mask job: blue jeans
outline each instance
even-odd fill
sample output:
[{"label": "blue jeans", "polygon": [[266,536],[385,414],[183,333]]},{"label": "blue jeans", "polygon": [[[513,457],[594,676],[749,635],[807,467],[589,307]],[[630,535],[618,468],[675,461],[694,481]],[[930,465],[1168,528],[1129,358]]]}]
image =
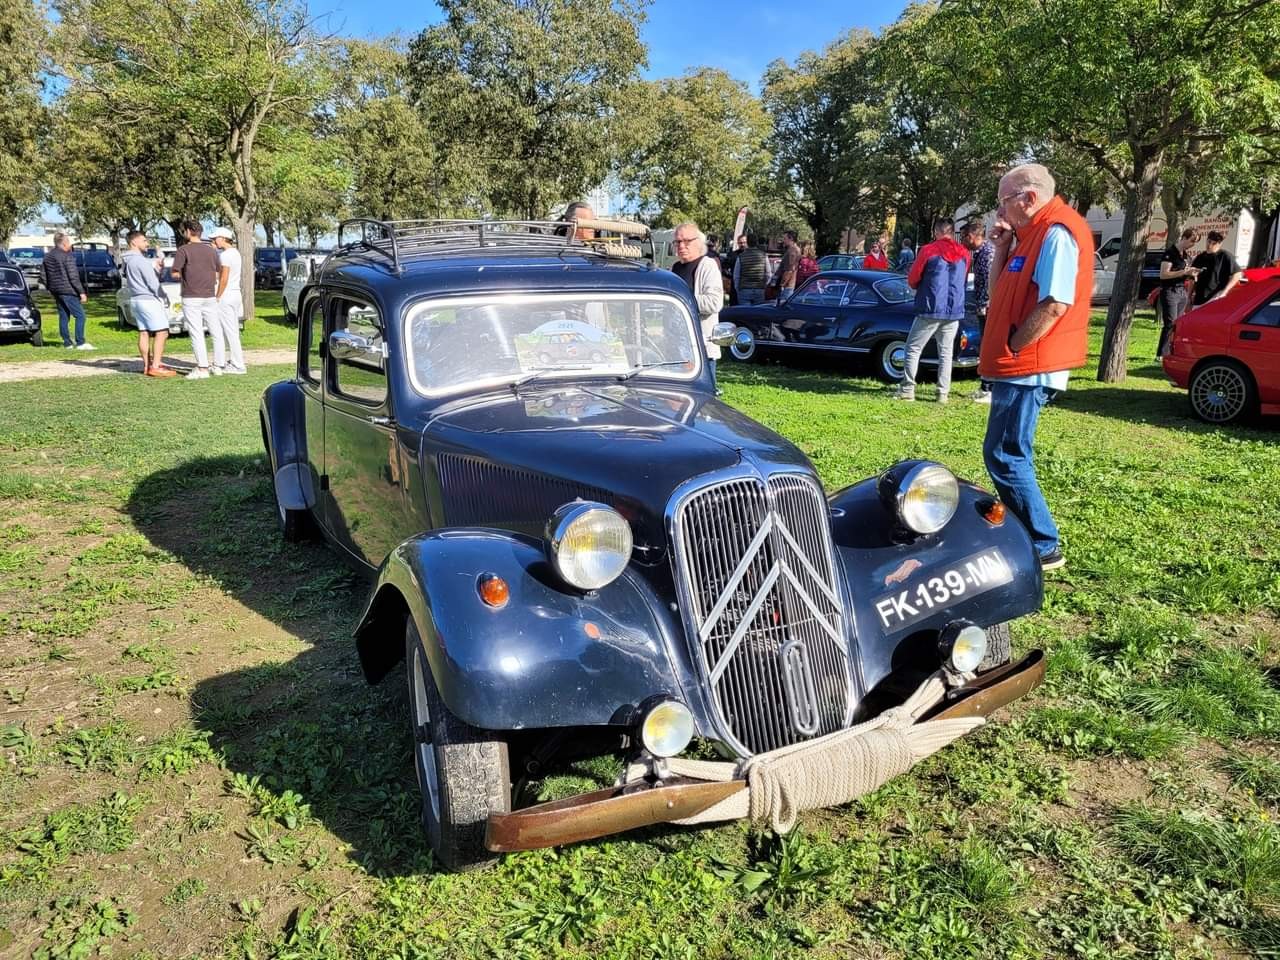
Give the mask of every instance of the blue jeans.
[{"label": "blue jeans", "polygon": [[737,294],[739,305],[757,305],[764,302],[764,288],[739,288]]},{"label": "blue jeans", "polygon": [[708,357],[707,361],[714,384],[716,377],[716,371],[717,359]]},{"label": "blue jeans", "polygon": [[1058,391],[1040,386],[1025,386],[997,380],[991,383],[992,399],[983,451],[986,466],[1002,501],[1026,527],[1040,556],[1046,556],[1059,547],[1059,534],[1036,478],[1033,459],[1033,441],[1041,410]]},{"label": "blue jeans", "polygon": [[76,317],[74,345],[80,345],[86,343],[84,334],[86,319],[82,305],[77,294],[56,294],[55,299],[59,317],[59,329],[63,346],[71,346],[73,342],[71,336],[69,320],[72,315]]}]

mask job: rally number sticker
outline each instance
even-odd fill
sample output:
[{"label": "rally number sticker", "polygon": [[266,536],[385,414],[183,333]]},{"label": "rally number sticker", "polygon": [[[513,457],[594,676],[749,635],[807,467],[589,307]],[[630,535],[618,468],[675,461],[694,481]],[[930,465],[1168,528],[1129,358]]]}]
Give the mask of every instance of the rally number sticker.
[{"label": "rally number sticker", "polygon": [[935,610],[946,607],[1012,581],[1013,575],[1009,565],[998,549],[991,548],[962,560],[943,570],[933,569],[899,589],[878,599],[873,604],[886,633],[898,632],[930,616]]}]

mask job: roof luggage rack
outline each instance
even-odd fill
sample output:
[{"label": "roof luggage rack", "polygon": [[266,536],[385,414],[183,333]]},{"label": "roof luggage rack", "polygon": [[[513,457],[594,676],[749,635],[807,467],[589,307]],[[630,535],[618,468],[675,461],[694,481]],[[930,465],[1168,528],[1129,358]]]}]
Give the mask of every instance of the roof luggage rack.
[{"label": "roof luggage rack", "polygon": [[[557,252],[582,251],[609,257],[654,259],[649,227],[633,221],[601,218],[547,221],[430,219],[385,221],[367,218],[352,218],[341,221],[338,228],[338,242],[333,256],[361,250],[379,253],[388,258],[397,273],[403,272],[403,257],[415,253],[450,253],[497,247],[537,248]],[[588,240],[576,237],[579,229],[595,229],[597,236]]]}]

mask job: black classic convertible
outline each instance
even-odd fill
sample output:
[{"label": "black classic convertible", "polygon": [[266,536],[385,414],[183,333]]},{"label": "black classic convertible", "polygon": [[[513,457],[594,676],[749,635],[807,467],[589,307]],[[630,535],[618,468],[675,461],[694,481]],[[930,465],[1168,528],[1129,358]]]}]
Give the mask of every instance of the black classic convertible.
[{"label": "black classic convertible", "polygon": [[[1044,667],[1037,655],[1011,665],[1007,621],[1039,609],[1041,571],[1027,533],[992,496],[931,461],[900,461],[883,474],[827,496],[810,461],[793,445],[717,399],[690,291],[679,278],[644,261],[645,228],[615,220],[585,223],[606,236],[584,242],[557,224],[349,221],[340,228],[340,245],[300,294],[297,374],[266,389],[260,411],[282,532],[288,540],[319,533],[370,578],[369,601],[356,620],[356,646],[366,677],[374,683],[404,664],[424,826],[435,855],[448,867],[472,866],[499,851],[553,845],[702,814],[748,781],[709,783],[671,774],[696,736],[729,758],[759,761],[892,719],[906,736],[934,721],[897,707],[924,683],[946,697],[928,714],[956,735],[1037,683]],[[526,784],[554,761],[610,751],[648,770],[615,788],[522,808]]]},{"label": "black classic convertible", "polygon": [[[764,352],[779,356],[801,352],[870,359],[874,374],[887,382],[896,382],[904,376],[906,339],[914,317],[914,294],[903,276],[876,270],[849,269],[823,272],[810,278],[786,302],[732,307],[721,312],[720,321],[734,324],[736,329],[729,351],[738,360],[750,360]],[[977,367],[980,341],[976,318],[971,311],[960,324],[953,353],[953,368],[964,369]],[[927,367],[937,366],[937,348],[931,339],[920,360]]]}]

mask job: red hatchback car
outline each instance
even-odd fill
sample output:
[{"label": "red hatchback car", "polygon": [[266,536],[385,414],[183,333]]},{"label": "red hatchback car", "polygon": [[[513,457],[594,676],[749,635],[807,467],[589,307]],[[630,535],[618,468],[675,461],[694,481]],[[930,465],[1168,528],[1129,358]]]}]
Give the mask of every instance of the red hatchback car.
[{"label": "red hatchback car", "polygon": [[1252,414],[1280,414],[1280,276],[1271,276],[1254,282],[1242,283],[1225,298],[1196,307],[1177,320],[1169,354],[1162,359],[1165,372],[1177,386],[1188,389],[1191,408],[1197,417],[1211,423],[1228,423]]}]

